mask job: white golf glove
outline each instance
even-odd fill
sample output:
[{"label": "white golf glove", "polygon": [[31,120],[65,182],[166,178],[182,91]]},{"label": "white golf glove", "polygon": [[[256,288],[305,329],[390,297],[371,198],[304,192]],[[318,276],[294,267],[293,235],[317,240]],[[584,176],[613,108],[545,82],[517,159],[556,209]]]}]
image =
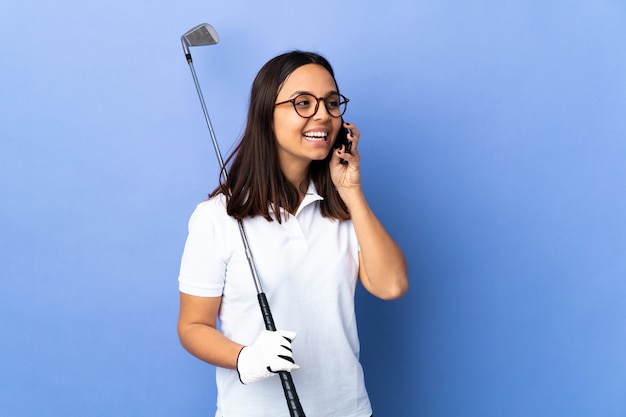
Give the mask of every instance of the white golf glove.
[{"label": "white golf glove", "polygon": [[244,347],[240,352],[237,361],[237,370],[239,374],[240,381],[244,384],[255,382],[273,376],[280,371],[285,371],[289,372],[299,369],[298,365],[294,363],[291,347],[291,342],[296,337],[296,332],[277,330],[279,331],[272,331],[264,330],[252,345]]}]

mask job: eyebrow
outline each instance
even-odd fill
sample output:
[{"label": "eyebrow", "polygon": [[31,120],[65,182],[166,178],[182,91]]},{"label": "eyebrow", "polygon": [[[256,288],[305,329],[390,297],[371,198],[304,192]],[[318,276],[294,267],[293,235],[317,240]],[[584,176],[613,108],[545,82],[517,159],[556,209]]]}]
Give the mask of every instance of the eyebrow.
[{"label": "eyebrow", "polygon": [[[314,94],[309,91],[300,90],[293,93],[290,97],[290,98],[294,98],[299,95],[305,94],[310,95],[316,97],[315,94]],[[322,97],[327,97],[330,95],[334,94],[338,94],[340,93],[336,90],[332,90],[325,95]]]}]

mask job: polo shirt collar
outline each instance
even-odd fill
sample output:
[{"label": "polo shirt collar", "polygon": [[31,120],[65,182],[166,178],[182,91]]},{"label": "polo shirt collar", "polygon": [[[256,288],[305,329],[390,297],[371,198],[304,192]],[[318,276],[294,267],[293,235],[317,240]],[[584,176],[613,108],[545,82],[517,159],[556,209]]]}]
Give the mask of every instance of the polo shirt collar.
[{"label": "polo shirt collar", "polygon": [[[309,185],[304,197],[295,214],[296,217],[304,208],[313,203],[317,201],[324,200],[324,198],[318,194],[316,189],[312,181],[310,181]],[[280,213],[284,215],[291,216],[291,215],[287,210],[282,207],[279,208]]]},{"label": "polo shirt collar", "polygon": [[295,214],[297,216],[303,208],[317,201],[323,200],[324,198],[318,194],[313,182],[310,181],[307,191],[304,197]]}]

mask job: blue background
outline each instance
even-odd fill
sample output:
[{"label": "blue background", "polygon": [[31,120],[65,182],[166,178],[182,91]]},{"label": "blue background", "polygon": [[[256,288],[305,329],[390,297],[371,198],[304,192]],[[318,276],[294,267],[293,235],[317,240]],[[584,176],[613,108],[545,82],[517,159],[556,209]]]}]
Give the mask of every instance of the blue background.
[{"label": "blue background", "polygon": [[200,22],[209,21],[220,33],[220,45],[191,50],[222,151],[226,154],[243,129],[249,87],[259,67],[271,57],[294,47],[324,53],[335,67],[341,89],[351,100],[346,118],[360,126],[365,188],[371,204],[409,258],[411,288],[406,298],[384,303],[358,289],[357,302],[366,379],[377,417],[394,416],[604,416],[626,416],[626,81],[626,4],[617,0],[571,1],[342,1],[128,1],[6,1],[0,7],[0,416],[207,416],[213,414],[215,398],[213,369],[182,350],[176,335],[178,296],[176,279],[189,215],[216,183],[218,170],[192,80],[180,44],[180,35]]}]

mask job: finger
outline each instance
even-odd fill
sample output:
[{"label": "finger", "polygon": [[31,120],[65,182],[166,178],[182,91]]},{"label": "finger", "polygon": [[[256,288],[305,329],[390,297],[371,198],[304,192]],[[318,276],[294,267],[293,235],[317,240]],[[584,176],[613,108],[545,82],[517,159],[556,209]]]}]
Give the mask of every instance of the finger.
[{"label": "finger", "polygon": [[289,362],[293,364],[295,364],[295,362],[293,358],[289,356],[283,355],[278,355],[278,357]]},{"label": "finger", "polygon": [[348,153],[343,150],[343,148],[339,150],[338,150],[337,154],[340,159],[340,163],[345,163],[341,161],[346,161],[346,163],[351,161],[354,160],[355,156],[352,152]]},{"label": "finger", "polygon": [[347,158],[350,154],[345,152],[344,150],[344,146],[342,144],[342,147],[336,150],[333,155],[332,160],[331,162],[332,166],[343,165],[348,165],[349,163],[347,159]]},{"label": "finger", "polygon": [[355,143],[353,143],[352,148],[351,146],[350,152],[345,152],[344,148],[341,148],[336,151],[336,155],[341,159],[350,162],[354,162],[359,160],[360,159],[360,155]]},{"label": "finger", "polygon": [[290,371],[294,370],[299,369],[299,365],[295,364],[295,361],[290,353],[284,355],[280,354],[275,356],[269,363],[267,367],[269,371],[274,373],[282,371],[292,372]]},{"label": "finger", "polygon": [[291,342],[295,339],[297,334],[293,331],[281,330],[277,330],[277,333],[290,342]]},{"label": "finger", "polygon": [[290,360],[279,358],[271,364],[265,368],[270,372],[275,373],[283,371],[290,372],[299,369],[299,365],[295,364],[292,359]]},{"label": "finger", "polygon": [[299,369],[301,367],[300,366],[294,363],[285,362],[283,361],[284,366],[277,365],[269,366],[268,365],[266,369],[270,372],[273,373],[277,373],[282,371],[291,372]]},{"label": "finger", "polygon": [[360,137],[360,132],[356,125],[352,123],[346,122],[344,122],[344,126],[347,130],[348,128],[350,132],[348,135],[348,139],[357,141]]}]

